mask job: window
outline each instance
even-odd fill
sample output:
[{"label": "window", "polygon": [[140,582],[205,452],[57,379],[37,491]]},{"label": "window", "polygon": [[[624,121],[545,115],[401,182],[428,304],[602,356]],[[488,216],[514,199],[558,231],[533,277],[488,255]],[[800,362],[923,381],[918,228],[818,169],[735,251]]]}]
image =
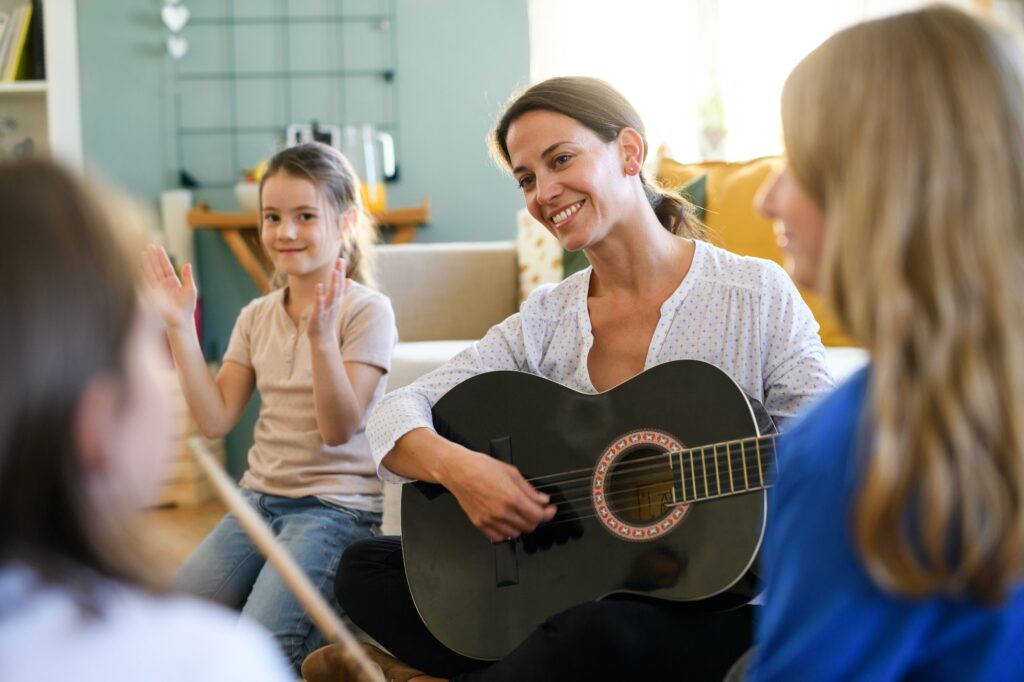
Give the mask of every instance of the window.
[{"label": "window", "polygon": [[[786,76],[799,60],[834,31],[861,20],[927,4],[926,0],[772,0],[633,0],[629,4],[588,0],[530,0],[531,78],[533,82],[557,75],[586,75],[602,78],[621,91],[634,104],[645,122],[652,151],[665,143],[674,157],[686,161],[708,158],[745,159],[781,152],[779,100]],[[953,4],[968,8],[971,0],[953,0]]]}]

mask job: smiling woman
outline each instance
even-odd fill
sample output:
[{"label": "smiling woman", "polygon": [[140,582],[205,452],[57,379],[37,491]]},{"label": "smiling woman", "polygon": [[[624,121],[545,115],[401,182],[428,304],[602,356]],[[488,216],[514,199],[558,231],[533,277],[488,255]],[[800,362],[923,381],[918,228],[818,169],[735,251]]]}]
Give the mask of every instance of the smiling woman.
[{"label": "smiling woman", "polygon": [[[675,193],[663,190],[648,180],[643,169],[643,164],[649,151],[643,121],[629,102],[615,89],[592,79],[552,79],[528,89],[506,110],[496,126],[491,142],[491,153],[503,165],[511,170],[526,198],[527,208],[536,220],[551,229],[550,206],[541,211],[540,204],[550,204],[554,190],[561,199],[561,186],[553,181],[549,188],[546,179],[555,175],[546,171],[570,172],[568,177],[590,182],[589,175],[601,168],[586,165],[599,163],[599,151],[624,134],[630,157],[623,166],[616,158],[603,159],[607,170],[636,177],[658,220],[669,231],[684,237],[699,238],[703,236],[703,226],[694,216],[695,208]],[[513,159],[509,147],[521,140],[523,163]],[[546,182],[539,197],[536,188],[538,172]],[[536,136],[547,125],[556,126],[550,135]],[[542,140],[548,142],[548,146],[538,147]]]},{"label": "smiling woman", "polygon": [[[504,547],[530,546],[545,534],[565,505],[513,465],[438,435],[431,409],[451,388],[493,370],[525,371],[561,385],[558,393],[601,394],[662,363],[691,358],[719,366],[778,423],[784,423],[831,385],[816,324],[784,270],[769,261],[739,257],[697,239],[701,229],[684,199],[653,187],[642,170],[648,150],[642,120],[626,99],[606,82],[588,78],[556,78],[536,84],[514,98],[496,124],[492,141],[495,154],[516,178],[528,211],[567,247],[584,251],[592,265],[556,284],[536,288],[517,313],[491,329],[479,342],[421,380],[388,394],[370,418],[366,429],[381,478],[395,482],[415,480],[441,484],[457,502],[455,523],[478,543],[485,539]],[[574,606],[530,621],[531,633],[498,662],[476,660],[448,648],[428,630],[412,601],[399,538],[374,538],[354,544],[343,555],[336,585],[338,599],[355,623],[410,665],[430,673],[464,680],[581,679],[665,679],[685,669],[692,679],[719,680],[751,639],[751,606],[722,611],[623,596]],[[502,395],[502,405],[474,404],[474,415],[511,413],[529,397]],[[495,581],[495,568],[475,574],[457,552],[448,552],[452,570],[475,581]],[[627,585],[653,586],[685,578],[685,566],[661,576],[624,576]],[[409,677],[409,668],[378,654],[386,673]],[[572,577],[587,569],[564,558],[557,572]],[[328,648],[310,657],[311,664],[330,660]],[[636,570],[642,572],[665,564],[653,559]],[[676,396],[671,391],[652,399],[671,402]],[[600,452],[587,453],[585,461],[596,462]]]}]

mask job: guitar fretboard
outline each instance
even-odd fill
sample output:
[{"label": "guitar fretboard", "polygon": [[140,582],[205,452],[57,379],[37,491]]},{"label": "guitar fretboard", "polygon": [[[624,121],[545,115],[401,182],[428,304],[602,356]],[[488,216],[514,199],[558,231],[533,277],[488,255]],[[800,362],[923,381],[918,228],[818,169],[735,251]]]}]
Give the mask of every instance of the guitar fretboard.
[{"label": "guitar fretboard", "polygon": [[777,477],[777,468],[775,444],[777,438],[774,434],[686,449],[677,452],[669,453],[672,470],[674,503],[691,503],[751,491],[761,490],[774,484]]}]

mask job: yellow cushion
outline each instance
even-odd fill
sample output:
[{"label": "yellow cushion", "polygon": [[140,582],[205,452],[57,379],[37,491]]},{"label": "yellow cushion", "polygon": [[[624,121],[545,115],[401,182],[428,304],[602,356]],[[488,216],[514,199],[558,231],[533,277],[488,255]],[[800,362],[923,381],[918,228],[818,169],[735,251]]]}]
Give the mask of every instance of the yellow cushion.
[{"label": "yellow cushion", "polygon": [[[777,244],[771,221],[763,217],[754,206],[756,193],[769,174],[779,167],[782,161],[779,157],[765,157],[742,163],[712,162],[685,164],[663,157],[659,160],[657,174],[660,183],[667,187],[679,186],[702,174],[707,173],[705,223],[708,228],[710,242],[737,254],[764,258],[783,264],[785,255]],[[856,344],[843,331],[820,297],[800,287],[800,292],[819,324],[822,341],[826,346],[848,346]]]}]

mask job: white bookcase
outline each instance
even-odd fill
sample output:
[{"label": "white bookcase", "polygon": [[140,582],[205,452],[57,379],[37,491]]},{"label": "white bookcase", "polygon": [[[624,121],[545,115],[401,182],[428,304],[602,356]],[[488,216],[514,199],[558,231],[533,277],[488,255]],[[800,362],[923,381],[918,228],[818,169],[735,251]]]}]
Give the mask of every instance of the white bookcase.
[{"label": "white bookcase", "polygon": [[[80,84],[78,66],[77,21],[76,0],[43,0],[43,24],[46,79],[41,81],[21,81],[10,83],[0,83],[0,124],[10,120],[15,127],[9,130],[4,128],[3,145],[9,149],[13,138],[30,137],[33,141],[35,154],[54,158],[79,171],[83,167],[80,104]],[[25,0],[0,0],[0,9],[10,12]]]}]

